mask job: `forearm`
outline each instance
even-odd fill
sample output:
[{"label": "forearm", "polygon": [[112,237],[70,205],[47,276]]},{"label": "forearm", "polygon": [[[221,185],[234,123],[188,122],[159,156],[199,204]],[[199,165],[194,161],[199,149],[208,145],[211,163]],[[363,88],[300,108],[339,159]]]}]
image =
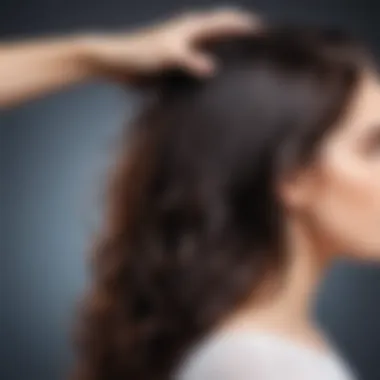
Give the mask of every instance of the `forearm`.
[{"label": "forearm", "polygon": [[54,38],[18,43],[12,43],[0,44],[0,109],[15,105],[27,100],[42,96],[46,94],[59,89],[91,78],[92,74],[89,66],[86,61],[86,53],[81,39],[77,37],[68,37],[64,38]]}]

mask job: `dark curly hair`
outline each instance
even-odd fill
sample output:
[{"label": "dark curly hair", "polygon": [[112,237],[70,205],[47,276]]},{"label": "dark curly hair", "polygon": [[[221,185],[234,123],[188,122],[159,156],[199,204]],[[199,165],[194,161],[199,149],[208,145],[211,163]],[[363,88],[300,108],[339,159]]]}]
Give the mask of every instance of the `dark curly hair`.
[{"label": "dark curly hair", "polygon": [[346,109],[359,81],[365,55],[358,46],[339,32],[277,27],[247,36],[225,38],[204,43],[201,48],[211,52],[219,61],[219,72],[210,79],[198,79],[179,71],[166,72],[147,81],[147,101],[124,135],[122,147],[110,180],[107,214],[92,252],[92,282],[84,304],[77,337],[78,361],[74,375],[75,380],[166,380],[172,375],[191,345],[214,329],[256,293],[268,276],[280,282],[286,258],[281,246],[282,242],[283,211],[275,190],[278,177],[313,159],[323,139]]}]

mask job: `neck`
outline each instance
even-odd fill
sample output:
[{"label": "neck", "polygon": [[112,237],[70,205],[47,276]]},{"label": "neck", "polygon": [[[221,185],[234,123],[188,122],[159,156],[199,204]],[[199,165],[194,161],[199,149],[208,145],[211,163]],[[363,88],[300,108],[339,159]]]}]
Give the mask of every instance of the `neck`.
[{"label": "neck", "polygon": [[313,306],[319,283],[329,262],[327,258],[326,251],[318,241],[302,223],[294,222],[289,224],[287,234],[288,240],[285,246],[288,256],[282,283],[268,294],[268,290],[263,291],[260,303],[256,299],[232,318],[232,324],[238,326],[244,325],[248,327],[257,328],[280,332],[286,335],[305,337],[308,333],[309,338],[312,330],[316,330],[317,325],[314,321],[313,314]]}]

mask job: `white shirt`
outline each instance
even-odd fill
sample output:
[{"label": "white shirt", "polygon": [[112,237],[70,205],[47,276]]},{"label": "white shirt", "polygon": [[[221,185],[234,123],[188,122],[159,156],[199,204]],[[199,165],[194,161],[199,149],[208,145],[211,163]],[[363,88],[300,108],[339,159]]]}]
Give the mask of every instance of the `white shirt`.
[{"label": "white shirt", "polygon": [[279,336],[258,332],[239,332],[224,334],[219,333],[206,339],[191,352],[181,366],[175,376],[175,380],[357,380],[358,378],[344,361],[332,348],[330,352],[321,352]]}]

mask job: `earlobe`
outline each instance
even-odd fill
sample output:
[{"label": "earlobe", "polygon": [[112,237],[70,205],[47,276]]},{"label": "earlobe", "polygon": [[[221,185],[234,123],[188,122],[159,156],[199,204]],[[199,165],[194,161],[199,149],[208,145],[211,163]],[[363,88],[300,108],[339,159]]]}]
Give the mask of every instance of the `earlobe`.
[{"label": "earlobe", "polygon": [[305,209],[315,196],[316,185],[315,182],[315,174],[313,170],[303,170],[289,174],[280,181],[277,186],[277,195],[283,204],[286,208],[295,210],[300,209]]},{"label": "earlobe", "polygon": [[287,181],[285,182],[281,182],[277,188],[277,193],[281,202],[286,209],[291,209],[298,208],[300,203],[300,191],[294,183],[291,183]]}]

